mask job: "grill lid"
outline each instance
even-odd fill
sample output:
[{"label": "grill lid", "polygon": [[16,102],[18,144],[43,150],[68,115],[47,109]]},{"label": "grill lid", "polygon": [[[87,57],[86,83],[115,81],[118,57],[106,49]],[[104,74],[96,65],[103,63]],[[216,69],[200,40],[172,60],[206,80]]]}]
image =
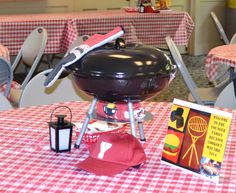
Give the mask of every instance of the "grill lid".
[{"label": "grill lid", "polygon": [[113,44],[108,44],[98,48],[88,53],[81,59],[66,69],[70,71],[81,76],[94,77],[99,77],[122,78],[131,78],[145,76],[154,76],[158,74],[163,74],[169,75],[173,70],[173,66],[168,56],[158,49],[150,46],[146,46],[141,44],[124,44],[122,39],[117,40],[115,45]]}]

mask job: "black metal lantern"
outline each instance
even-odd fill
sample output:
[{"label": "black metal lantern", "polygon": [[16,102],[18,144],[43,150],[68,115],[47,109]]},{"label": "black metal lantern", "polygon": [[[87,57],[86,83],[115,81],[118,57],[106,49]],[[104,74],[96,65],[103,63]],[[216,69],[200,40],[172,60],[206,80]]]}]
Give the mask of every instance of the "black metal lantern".
[{"label": "black metal lantern", "polygon": [[[69,107],[65,106],[62,106],[55,108],[51,114],[49,125],[50,143],[50,149],[56,152],[64,152],[69,151],[71,150],[72,132],[74,124],[71,123],[72,115],[72,113]],[[53,114],[56,109],[60,108],[62,107],[66,107],[70,112],[70,121],[65,120],[66,115],[60,114],[54,116],[57,117],[57,121],[53,122],[52,119]]]}]

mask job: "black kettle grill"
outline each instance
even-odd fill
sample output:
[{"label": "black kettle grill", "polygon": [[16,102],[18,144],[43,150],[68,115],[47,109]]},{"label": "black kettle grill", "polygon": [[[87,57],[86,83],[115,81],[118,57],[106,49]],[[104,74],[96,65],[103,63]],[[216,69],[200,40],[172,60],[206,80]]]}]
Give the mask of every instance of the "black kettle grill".
[{"label": "black kettle grill", "polygon": [[[168,56],[158,49],[157,48],[140,44],[125,44],[123,39],[117,39],[115,44],[107,44],[88,53],[78,61],[66,68],[68,72],[73,74],[73,78],[77,86],[82,90],[88,94],[94,96],[94,98],[92,102],[85,121],[83,125],[75,146],[79,147],[81,141],[90,119],[93,115],[93,114],[98,99],[99,100],[110,102],[127,102],[129,111],[132,134],[136,137],[135,130],[135,122],[133,114],[133,102],[143,101],[144,100],[153,97],[169,86],[171,78],[175,72],[174,66]],[[141,141],[145,139],[142,127],[142,121],[138,121],[139,128]]]},{"label": "black kettle grill", "polygon": [[95,97],[100,100],[112,102],[121,101],[141,101],[154,96],[167,87],[172,73],[174,69],[171,61],[166,54],[156,48],[139,44],[121,44],[121,42],[116,42],[115,46],[111,44],[101,47],[86,54],[83,58],[66,69],[72,73],[77,86],[86,93]]}]

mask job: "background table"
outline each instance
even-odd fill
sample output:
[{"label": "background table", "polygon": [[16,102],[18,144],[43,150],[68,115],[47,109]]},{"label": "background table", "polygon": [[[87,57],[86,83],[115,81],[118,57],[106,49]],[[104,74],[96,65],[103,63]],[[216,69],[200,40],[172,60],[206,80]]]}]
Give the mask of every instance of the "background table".
[{"label": "background table", "polygon": [[[0,112],[0,139],[1,143],[0,150],[0,183],[1,191],[18,192],[103,192],[195,192],[235,192],[236,188],[236,117],[234,112],[231,128],[226,148],[224,162],[222,166],[222,178],[220,184],[215,184],[211,182],[194,175],[189,174],[182,170],[173,168],[160,162],[162,149],[164,144],[164,139],[167,129],[168,119],[170,115],[171,103],[143,102],[142,105],[153,114],[153,120],[144,123],[144,130],[147,141],[142,143],[147,157],[147,163],[138,169],[129,169],[113,177],[97,176],[78,169],[76,164],[88,157],[88,148],[83,142],[79,149],[74,149],[69,153],[59,153],[57,154],[49,149],[49,131],[47,123],[53,110],[58,104],[47,106],[42,106],[4,111]],[[89,105],[89,102],[67,102],[59,105],[66,105],[71,108],[73,115],[72,122],[83,122]],[[73,144],[75,143],[76,137],[74,131],[73,138]],[[66,114],[66,110],[61,111]],[[130,130],[128,126],[127,131]]]},{"label": "background table", "polygon": [[232,44],[228,45],[224,45],[216,47],[212,49],[211,49],[206,58],[205,63],[206,72],[208,77],[210,81],[214,81],[218,73],[218,70],[220,70],[220,65],[224,65],[229,66],[235,68],[236,66],[236,44]]},{"label": "background table", "polygon": [[66,51],[71,43],[75,40],[78,35],[92,35],[96,33],[106,33],[115,27],[120,25],[124,26],[126,32],[124,37],[126,41],[139,42],[150,45],[162,46],[165,45],[165,36],[170,35],[174,40],[177,45],[183,45],[187,46],[190,37],[194,27],[193,21],[187,12],[178,12],[170,11],[162,13],[146,13],[142,14],[138,13],[128,13],[121,10],[117,11],[103,11],[89,12],[69,13],[47,14],[8,15],[4,15],[0,16],[0,42],[7,46],[13,56],[18,52],[24,40],[31,31],[38,26],[42,26],[46,28],[48,32],[48,41],[45,53],[61,53]]}]

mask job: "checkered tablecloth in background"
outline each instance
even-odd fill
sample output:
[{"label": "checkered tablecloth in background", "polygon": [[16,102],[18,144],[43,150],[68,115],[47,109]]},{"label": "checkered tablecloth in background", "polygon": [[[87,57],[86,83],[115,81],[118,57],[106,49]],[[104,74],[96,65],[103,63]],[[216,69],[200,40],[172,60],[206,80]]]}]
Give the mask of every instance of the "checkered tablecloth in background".
[{"label": "checkered tablecloth in background", "polygon": [[[88,157],[88,148],[83,142],[79,149],[74,149],[69,153],[60,153],[56,154],[49,149],[49,131],[47,123],[53,110],[59,105],[65,105],[71,108],[73,115],[72,122],[83,122],[89,106],[89,102],[67,102],[65,103],[12,110],[0,112],[0,181],[1,192],[95,192],[176,192],[235,192],[236,188],[236,129],[235,114],[234,114],[225,154],[224,162],[222,168],[222,176],[220,184],[214,184],[214,183],[188,173],[180,169],[173,168],[160,162],[164,139],[167,129],[168,119],[170,115],[171,103],[142,102],[145,109],[153,114],[153,119],[144,123],[144,130],[147,141],[142,143],[147,156],[147,163],[138,169],[129,169],[113,177],[97,176],[78,169],[76,164]],[[67,109],[62,108],[60,113],[66,113]],[[73,140],[75,144],[76,137],[74,131]],[[126,131],[130,131],[129,126]]]},{"label": "checkered tablecloth in background", "polygon": [[11,15],[4,15],[0,16],[0,42],[9,48],[11,54],[13,55],[17,54],[24,40],[31,31],[38,26],[42,26],[46,28],[48,32],[48,41],[45,53],[61,53],[66,51],[71,43],[75,40],[78,35],[92,35],[96,33],[106,33],[113,29],[114,27],[122,25],[124,26],[126,32],[123,37],[128,41],[139,42],[150,45],[161,46],[165,46],[165,41],[164,39],[166,35],[170,35],[177,45],[183,45],[187,46],[190,37],[194,27],[193,21],[187,12],[176,12],[172,11],[161,13],[147,13],[143,14],[137,13],[128,13],[122,10],[118,11],[109,11],[70,13],[44,14]]},{"label": "checkered tablecloth in background", "polygon": [[224,45],[216,47],[210,50],[210,51],[207,56],[205,61],[205,65],[207,76],[210,81],[214,81],[218,73],[218,70],[220,70],[220,65],[224,65],[234,67],[235,69],[236,65],[236,45],[234,44],[230,44],[232,45]]},{"label": "checkered tablecloth in background", "polygon": [[158,46],[162,46],[166,45],[165,40],[165,36],[170,35],[173,39],[177,45],[183,45],[187,46],[190,37],[194,27],[193,21],[187,12],[175,12],[173,11],[161,13],[147,13],[143,14],[137,13],[126,13],[122,11],[115,11],[111,12],[101,12],[88,14],[86,13],[81,13],[75,17],[74,21],[76,22],[77,30],[80,35],[86,34],[90,35],[99,32],[104,33],[111,30],[114,26],[123,25],[125,30],[124,39],[129,42],[138,42],[149,45]]},{"label": "checkered tablecloth in background", "polygon": [[29,35],[31,31],[35,29],[36,27],[41,26],[47,29],[48,33],[48,40],[46,48],[45,53],[59,53],[64,52],[67,48],[65,42],[70,42],[74,41],[73,36],[71,40],[63,38],[68,38],[66,35],[68,27],[68,20],[72,18],[72,14],[62,14],[64,15],[56,14],[23,14],[19,15],[4,15],[0,16],[0,42],[6,46],[9,50],[12,55],[16,55],[19,51],[19,50],[27,36]]}]

